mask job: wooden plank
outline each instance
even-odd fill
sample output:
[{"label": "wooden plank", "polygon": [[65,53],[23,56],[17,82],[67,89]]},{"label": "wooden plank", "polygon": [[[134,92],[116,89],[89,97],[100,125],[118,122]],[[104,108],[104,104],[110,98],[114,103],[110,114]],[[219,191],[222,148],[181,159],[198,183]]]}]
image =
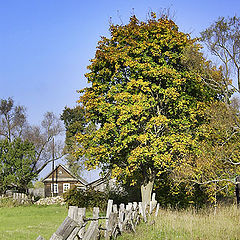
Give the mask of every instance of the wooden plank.
[{"label": "wooden plank", "polygon": [[127,205],[126,208],[125,218],[122,224],[122,231],[133,232],[131,231],[135,232],[135,228],[133,222],[133,212],[135,211],[132,211],[133,207],[132,209],[132,205],[131,203]]},{"label": "wooden plank", "polygon": [[111,212],[112,212],[113,200],[109,199],[108,202],[106,216],[107,219],[109,217]]},{"label": "wooden plank", "polygon": [[69,206],[68,212],[68,216],[74,220],[75,221],[79,220],[78,219],[78,207],[76,206]]},{"label": "wooden plank", "polygon": [[118,213],[117,206],[117,204],[114,204],[113,207],[113,211],[114,213]]},{"label": "wooden plank", "polygon": [[55,233],[51,236],[50,240],[63,240],[63,237],[58,235]]},{"label": "wooden plank", "polygon": [[76,227],[67,238],[67,240],[74,240],[76,237],[78,240],[78,236],[77,238],[78,234],[78,233],[80,229],[80,227]]},{"label": "wooden plank", "polygon": [[120,204],[119,211],[118,224],[120,232],[124,231],[123,230],[123,224],[125,212],[125,206],[122,202],[122,204]]},{"label": "wooden plank", "polygon": [[128,206],[129,210],[132,210],[133,206],[133,203],[128,203],[129,208]]},{"label": "wooden plank", "polygon": [[[78,208],[78,223],[83,225],[84,223],[84,222],[86,215],[86,208]],[[78,233],[79,238],[82,239],[85,233],[85,226],[82,226]]]},{"label": "wooden plank", "polygon": [[156,208],[155,217],[159,216],[158,215],[159,209],[159,203],[158,203]]},{"label": "wooden plank", "polygon": [[152,196],[152,200],[153,202],[156,201],[155,196],[156,198],[156,193],[153,193]]},{"label": "wooden plank", "polygon": [[118,233],[117,234],[118,218],[118,213],[115,213],[111,212],[109,218],[108,227],[106,231],[105,239],[111,239],[112,237],[113,232],[116,236]]},{"label": "wooden plank", "polygon": [[152,213],[154,204],[153,205],[153,201],[150,201],[150,210],[149,208],[150,215]]},{"label": "wooden plank", "polygon": [[119,218],[122,223],[124,219],[125,210],[125,206],[122,202],[122,204],[120,204],[119,213]]},{"label": "wooden plank", "polygon": [[86,208],[78,208],[78,218],[77,222],[82,223],[84,223],[84,220],[86,216]]},{"label": "wooden plank", "polygon": [[99,209],[98,207],[94,207],[93,210],[93,219],[97,219],[92,221],[91,222],[83,238],[83,240],[97,240],[99,236],[98,221],[99,213]]},{"label": "wooden plank", "polygon": [[63,222],[59,227],[55,233],[50,239],[51,240],[66,240],[72,232],[78,225],[76,221],[75,221],[71,218],[67,216]]},{"label": "wooden plank", "polygon": [[79,234],[81,237],[82,238],[84,236],[85,232],[85,227],[83,227],[84,221],[86,210],[86,208],[79,208],[75,206],[70,206],[69,209],[68,216],[70,217],[77,222],[79,226],[76,227],[71,233],[68,237],[67,240],[70,240],[79,239]]},{"label": "wooden plank", "polygon": [[108,237],[106,235],[109,235],[107,234],[109,230],[109,219],[107,218],[109,218],[112,211],[113,201],[114,200],[109,199],[108,202],[106,216],[106,228],[105,226],[106,229],[105,234],[106,239]]},{"label": "wooden plank", "polygon": [[137,202],[133,202],[133,209],[136,210],[138,206]]}]

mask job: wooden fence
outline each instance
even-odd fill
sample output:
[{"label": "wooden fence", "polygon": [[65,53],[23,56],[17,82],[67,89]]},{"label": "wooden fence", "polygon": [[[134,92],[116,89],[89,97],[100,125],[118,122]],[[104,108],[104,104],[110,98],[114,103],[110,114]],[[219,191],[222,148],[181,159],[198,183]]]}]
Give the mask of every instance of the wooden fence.
[{"label": "wooden fence", "polygon": [[13,193],[6,195],[2,195],[1,194],[0,199],[3,198],[9,197],[21,203],[27,203],[32,201],[33,199],[29,196],[24,193],[17,193],[13,192]]},{"label": "wooden fence", "polygon": [[[138,202],[129,203],[125,206],[124,204],[120,204],[119,208],[116,204],[113,204],[113,200],[108,200],[107,212],[105,217],[99,217],[99,208],[94,206],[92,218],[86,218],[86,208],[79,208],[75,206],[70,206],[68,211],[68,215],[66,218],[57,230],[51,237],[50,240],[74,240],[78,239],[85,240],[95,240],[100,239],[101,234],[105,239],[113,239],[120,235],[124,232],[135,232],[136,225],[142,220],[146,222],[149,215],[154,213],[157,217],[159,209],[159,205],[155,199],[155,192],[149,206],[143,206],[142,202],[136,203]],[[45,240],[43,237],[39,236],[36,240]],[[103,227],[101,223],[99,223],[105,221],[105,226]]]}]

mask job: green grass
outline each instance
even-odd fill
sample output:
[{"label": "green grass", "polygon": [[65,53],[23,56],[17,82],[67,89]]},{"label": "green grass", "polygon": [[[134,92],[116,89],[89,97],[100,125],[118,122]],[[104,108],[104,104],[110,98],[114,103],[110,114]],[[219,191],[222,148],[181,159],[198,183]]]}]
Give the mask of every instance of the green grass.
[{"label": "green grass", "polygon": [[64,206],[38,206],[33,205],[29,206],[23,206],[8,208],[0,208],[0,240],[34,240],[40,235],[47,239],[49,239],[63,221],[67,215],[67,208]]},{"label": "green grass", "polygon": [[[125,234],[117,239],[120,240],[136,240],[134,239],[149,240],[161,239],[168,240],[217,240],[235,240],[240,239],[240,209],[237,209],[236,206],[231,206],[227,207],[220,207],[215,216],[213,209],[207,209],[198,213],[194,210],[177,211],[165,210],[161,210],[153,225],[145,224],[140,224],[137,228],[136,234]],[[151,222],[152,220],[148,221]]]},{"label": "green grass", "polygon": [[[150,219],[149,223],[154,219],[155,223],[151,225],[142,223],[138,226],[136,234],[125,234],[117,239],[120,240],[136,240],[134,239],[149,240],[161,239],[168,240],[222,240],[235,240],[240,239],[240,209],[237,209],[236,206],[231,206],[227,207],[219,207],[215,216],[213,209],[206,209],[199,212],[192,210],[175,211],[171,210],[160,210],[157,218]],[[68,209],[64,206],[32,206],[25,206],[0,208],[0,239],[3,240],[35,240],[40,235],[47,239],[56,231],[67,215]],[[92,211],[88,211],[86,216],[90,217]]]}]

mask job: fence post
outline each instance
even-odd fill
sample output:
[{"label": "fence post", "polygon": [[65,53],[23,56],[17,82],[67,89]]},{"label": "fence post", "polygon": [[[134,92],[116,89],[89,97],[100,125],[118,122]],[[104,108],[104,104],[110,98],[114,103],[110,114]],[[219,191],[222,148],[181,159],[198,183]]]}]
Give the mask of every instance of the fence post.
[{"label": "fence post", "polygon": [[91,222],[87,230],[85,236],[84,234],[83,240],[97,240],[99,236],[98,221],[99,213],[99,209],[98,207],[94,207],[93,210],[93,219],[95,220],[91,221]]},{"label": "fence post", "polygon": [[119,227],[121,233],[123,230],[123,225],[125,210],[125,206],[122,202],[122,204],[120,204],[119,211]]},{"label": "fence post", "polygon": [[86,215],[86,208],[78,208],[78,222],[81,226],[82,224],[82,227],[79,232],[78,235],[81,240],[84,236],[85,232],[85,226],[83,226],[85,217]]},{"label": "fence post", "polygon": [[76,227],[70,234],[67,239],[68,240],[74,240],[80,230],[81,226],[78,221],[78,207],[76,206],[69,206],[68,215],[68,217],[72,218],[74,221],[78,223],[79,225],[80,226],[76,226]]},{"label": "fence post", "polygon": [[118,213],[117,206],[117,204],[114,204],[113,207],[113,211],[114,213]]},{"label": "fence post", "polygon": [[108,202],[106,216],[106,229],[105,236],[106,240],[108,238],[109,224],[109,218],[112,211],[113,200],[109,199]]},{"label": "fence post", "polygon": [[68,212],[68,216],[74,220],[75,221],[79,220],[78,219],[78,207],[76,206],[69,206]]}]

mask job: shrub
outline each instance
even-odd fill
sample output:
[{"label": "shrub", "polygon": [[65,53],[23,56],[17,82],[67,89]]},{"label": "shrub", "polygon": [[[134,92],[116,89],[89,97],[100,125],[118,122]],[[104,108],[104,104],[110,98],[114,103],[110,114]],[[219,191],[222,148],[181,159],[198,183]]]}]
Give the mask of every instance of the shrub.
[{"label": "shrub", "polygon": [[103,192],[93,190],[95,189],[90,188],[86,190],[79,189],[76,187],[72,189],[63,194],[64,200],[68,206],[73,206],[84,207],[89,208],[98,207],[102,210],[106,210],[107,203],[108,199],[108,194],[107,194]]}]

